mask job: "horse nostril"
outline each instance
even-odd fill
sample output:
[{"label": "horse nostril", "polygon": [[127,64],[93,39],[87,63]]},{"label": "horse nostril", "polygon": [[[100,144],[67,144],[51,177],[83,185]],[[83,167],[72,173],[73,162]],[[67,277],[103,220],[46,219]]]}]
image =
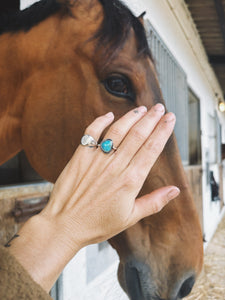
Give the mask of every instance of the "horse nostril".
[{"label": "horse nostril", "polygon": [[194,285],[195,281],[195,277],[193,276],[190,277],[184,281],[180,289],[178,296],[178,298],[183,298],[190,294],[191,291]]}]

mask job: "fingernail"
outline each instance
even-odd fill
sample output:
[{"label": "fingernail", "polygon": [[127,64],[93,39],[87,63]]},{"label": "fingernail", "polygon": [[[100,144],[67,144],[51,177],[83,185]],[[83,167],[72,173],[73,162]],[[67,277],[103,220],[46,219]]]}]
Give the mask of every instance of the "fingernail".
[{"label": "fingernail", "polygon": [[145,106],[141,106],[138,108],[139,112],[143,113],[147,112],[147,107]]},{"label": "fingernail", "polygon": [[154,106],[154,110],[157,111],[164,113],[165,112],[165,108],[163,104],[159,103],[158,103]]},{"label": "fingernail", "polygon": [[165,122],[169,122],[177,120],[176,119],[176,117],[173,113],[169,112],[171,113],[167,113],[165,117]]},{"label": "fingernail", "polygon": [[169,192],[167,195],[168,199],[171,200],[177,197],[180,193],[180,189],[176,187],[173,187]]},{"label": "fingernail", "polygon": [[114,116],[113,112],[110,112],[105,115],[105,116],[109,118],[113,118]]}]

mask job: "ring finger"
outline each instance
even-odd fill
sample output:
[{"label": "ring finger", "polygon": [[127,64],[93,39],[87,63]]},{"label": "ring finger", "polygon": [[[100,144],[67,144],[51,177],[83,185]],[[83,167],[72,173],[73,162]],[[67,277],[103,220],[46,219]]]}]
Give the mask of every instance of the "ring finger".
[{"label": "ring finger", "polygon": [[[121,118],[111,126],[106,135],[104,139],[111,139],[113,142],[115,146],[117,146],[133,125],[147,112],[147,108],[143,106],[141,106],[137,108],[130,111]],[[113,121],[114,117],[112,117],[112,113],[110,113],[98,118],[93,122],[89,125],[85,131],[85,135],[88,135],[95,140],[96,144],[99,139],[102,133],[107,126]]]}]

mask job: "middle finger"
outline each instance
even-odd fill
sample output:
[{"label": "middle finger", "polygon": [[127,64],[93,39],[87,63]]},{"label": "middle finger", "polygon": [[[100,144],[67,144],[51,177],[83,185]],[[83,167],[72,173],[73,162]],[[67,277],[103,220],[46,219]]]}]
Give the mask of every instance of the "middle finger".
[{"label": "middle finger", "polygon": [[140,148],[145,142],[154,130],[158,123],[161,119],[165,112],[165,108],[162,104],[158,103],[150,109],[148,113],[138,122],[132,127],[127,135],[123,140],[117,151],[120,153],[120,159],[124,162],[122,163],[128,164],[132,158]]}]

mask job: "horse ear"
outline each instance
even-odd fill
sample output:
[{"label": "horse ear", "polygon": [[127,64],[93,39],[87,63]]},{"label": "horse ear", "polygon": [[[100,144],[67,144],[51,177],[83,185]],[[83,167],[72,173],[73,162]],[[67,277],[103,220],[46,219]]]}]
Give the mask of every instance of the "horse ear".
[{"label": "horse ear", "polygon": [[138,18],[141,23],[144,24],[144,17],[146,13],[146,11],[145,11],[142,13],[141,14]]}]

